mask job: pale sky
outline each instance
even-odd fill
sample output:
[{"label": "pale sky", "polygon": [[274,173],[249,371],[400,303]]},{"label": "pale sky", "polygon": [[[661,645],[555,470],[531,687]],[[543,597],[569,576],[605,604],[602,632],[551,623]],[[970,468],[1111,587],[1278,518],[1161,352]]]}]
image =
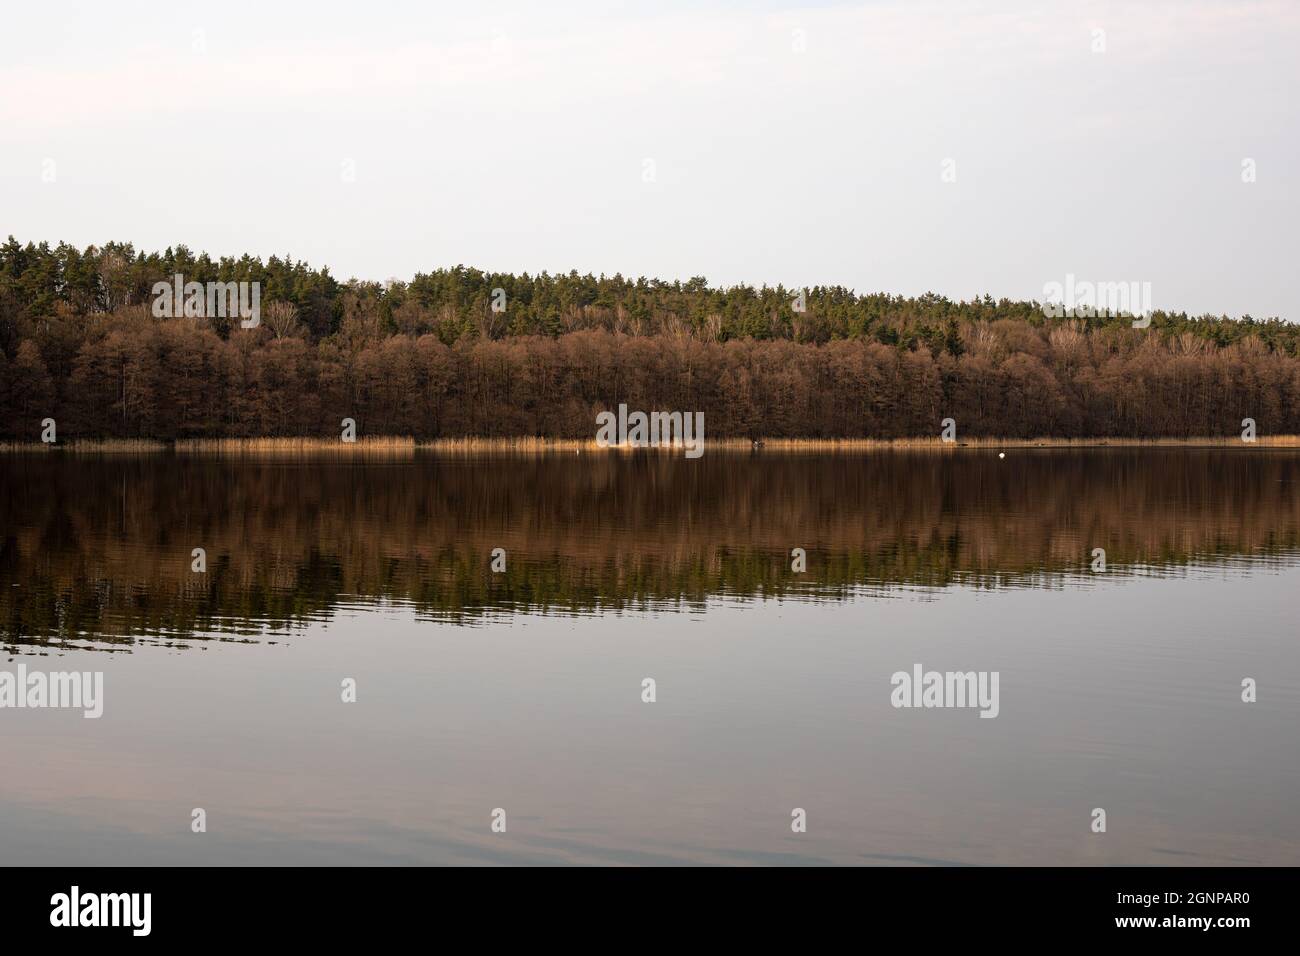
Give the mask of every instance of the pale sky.
[{"label": "pale sky", "polygon": [[[1296,231],[1300,216],[1300,3],[1213,0],[1159,3],[957,2],[780,3],[698,2],[372,3],[143,2],[5,5],[0,55],[0,236],[84,245],[118,239],[149,251],[180,243],[212,254],[293,254],[344,279],[400,277],[460,263],[501,271],[587,272],[794,286],[837,283],[863,291],[1041,299],[1048,281],[1150,281],[1155,308],[1300,319]],[[1247,159],[1257,181],[1242,182]]]}]

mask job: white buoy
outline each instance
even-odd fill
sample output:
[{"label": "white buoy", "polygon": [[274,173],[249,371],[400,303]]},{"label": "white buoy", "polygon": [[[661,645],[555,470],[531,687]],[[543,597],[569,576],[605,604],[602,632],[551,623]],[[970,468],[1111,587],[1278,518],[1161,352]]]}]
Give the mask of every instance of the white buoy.
[{"label": "white buoy", "polygon": [[1005,458],[1005,453],[1001,452],[1000,451],[999,456],[1000,460]]}]

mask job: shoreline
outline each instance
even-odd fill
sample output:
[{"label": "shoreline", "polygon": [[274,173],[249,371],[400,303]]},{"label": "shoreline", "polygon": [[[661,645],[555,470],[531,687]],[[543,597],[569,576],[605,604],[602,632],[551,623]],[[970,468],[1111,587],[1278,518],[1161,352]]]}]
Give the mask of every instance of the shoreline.
[{"label": "shoreline", "polygon": [[[350,456],[412,457],[417,453],[444,454],[523,454],[585,453],[596,454],[652,452],[680,455],[683,447],[636,448],[625,445],[600,447],[594,439],[510,438],[450,438],[416,442],[413,436],[362,438],[348,444],[338,439],[300,438],[191,439],[169,442],[139,439],[121,440],[74,440],[61,444],[0,442],[0,454],[150,455],[168,453],[183,455],[288,456],[311,454]],[[1204,448],[1300,448],[1300,435],[1259,436],[1250,444],[1239,437],[1073,438],[973,438],[949,443],[934,437],[891,439],[851,439],[729,438],[706,440],[704,451],[802,453],[917,451],[956,452],[963,449]]]}]

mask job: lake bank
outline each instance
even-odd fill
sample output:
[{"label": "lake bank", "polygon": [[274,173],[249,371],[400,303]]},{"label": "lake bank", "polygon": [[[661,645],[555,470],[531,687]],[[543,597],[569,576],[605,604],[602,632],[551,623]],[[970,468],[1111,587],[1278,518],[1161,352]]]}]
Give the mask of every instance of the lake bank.
[{"label": "lake bank", "polygon": [[[52,444],[0,442],[0,453],[149,454],[153,453],[267,455],[327,454],[377,456],[408,456],[418,451],[443,454],[516,453],[535,454],[570,453],[628,453],[642,451],[679,454],[682,447],[639,448],[626,445],[600,446],[594,439],[524,438],[447,438],[420,442],[409,436],[384,436],[345,442],[338,439],[302,438],[190,439],[167,442],[141,439],[79,440]],[[709,438],[706,450],[730,452],[749,451],[814,453],[904,450],[956,451],[961,449],[1114,448],[1222,448],[1237,447],[1300,448],[1300,435],[1259,436],[1251,443],[1237,437],[1069,438],[971,438],[949,443],[935,437],[887,439],[763,438]]]}]

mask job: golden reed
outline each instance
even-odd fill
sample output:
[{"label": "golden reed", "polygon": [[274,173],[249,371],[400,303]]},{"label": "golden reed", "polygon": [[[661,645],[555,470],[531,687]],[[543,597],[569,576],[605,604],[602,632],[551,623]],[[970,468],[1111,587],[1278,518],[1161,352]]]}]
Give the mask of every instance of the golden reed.
[{"label": "golden reed", "polygon": [[202,439],[178,440],[173,447],[179,454],[211,454],[227,456],[274,456],[329,455],[373,457],[414,457],[415,441],[411,436],[381,436],[358,439],[352,442],[345,442],[340,439],[298,438]]},{"label": "golden reed", "polygon": [[[184,439],[172,443],[143,439],[77,440],[55,444],[0,442],[0,453],[57,452],[77,454],[151,454],[168,451],[180,454],[201,454],[263,456],[331,455],[389,457],[412,457],[417,451],[447,454],[520,453],[524,454],[583,453],[624,453],[644,450],[680,456],[680,445],[643,449],[625,445],[599,446],[594,439],[564,439],[526,436],[510,438],[460,437],[418,442],[411,436],[379,436],[344,442],[339,439],[303,438]],[[903,450],[955,451],[964,448],[995,449],[1001,448],[1180,447],[1250,447],[1239,436],[1222,437],[1098,438],[1074,439],[1046,437],[1032,439],[976,437],[948,443],[937,437],[880,439],[769,438],[754,440],[743,438],[716,438],[707,440],[706,450],[732,451],[760,449],[773,452],[849,452]],[[1300,448],[1300,435],[1258,436],[1253,446]]]}]

